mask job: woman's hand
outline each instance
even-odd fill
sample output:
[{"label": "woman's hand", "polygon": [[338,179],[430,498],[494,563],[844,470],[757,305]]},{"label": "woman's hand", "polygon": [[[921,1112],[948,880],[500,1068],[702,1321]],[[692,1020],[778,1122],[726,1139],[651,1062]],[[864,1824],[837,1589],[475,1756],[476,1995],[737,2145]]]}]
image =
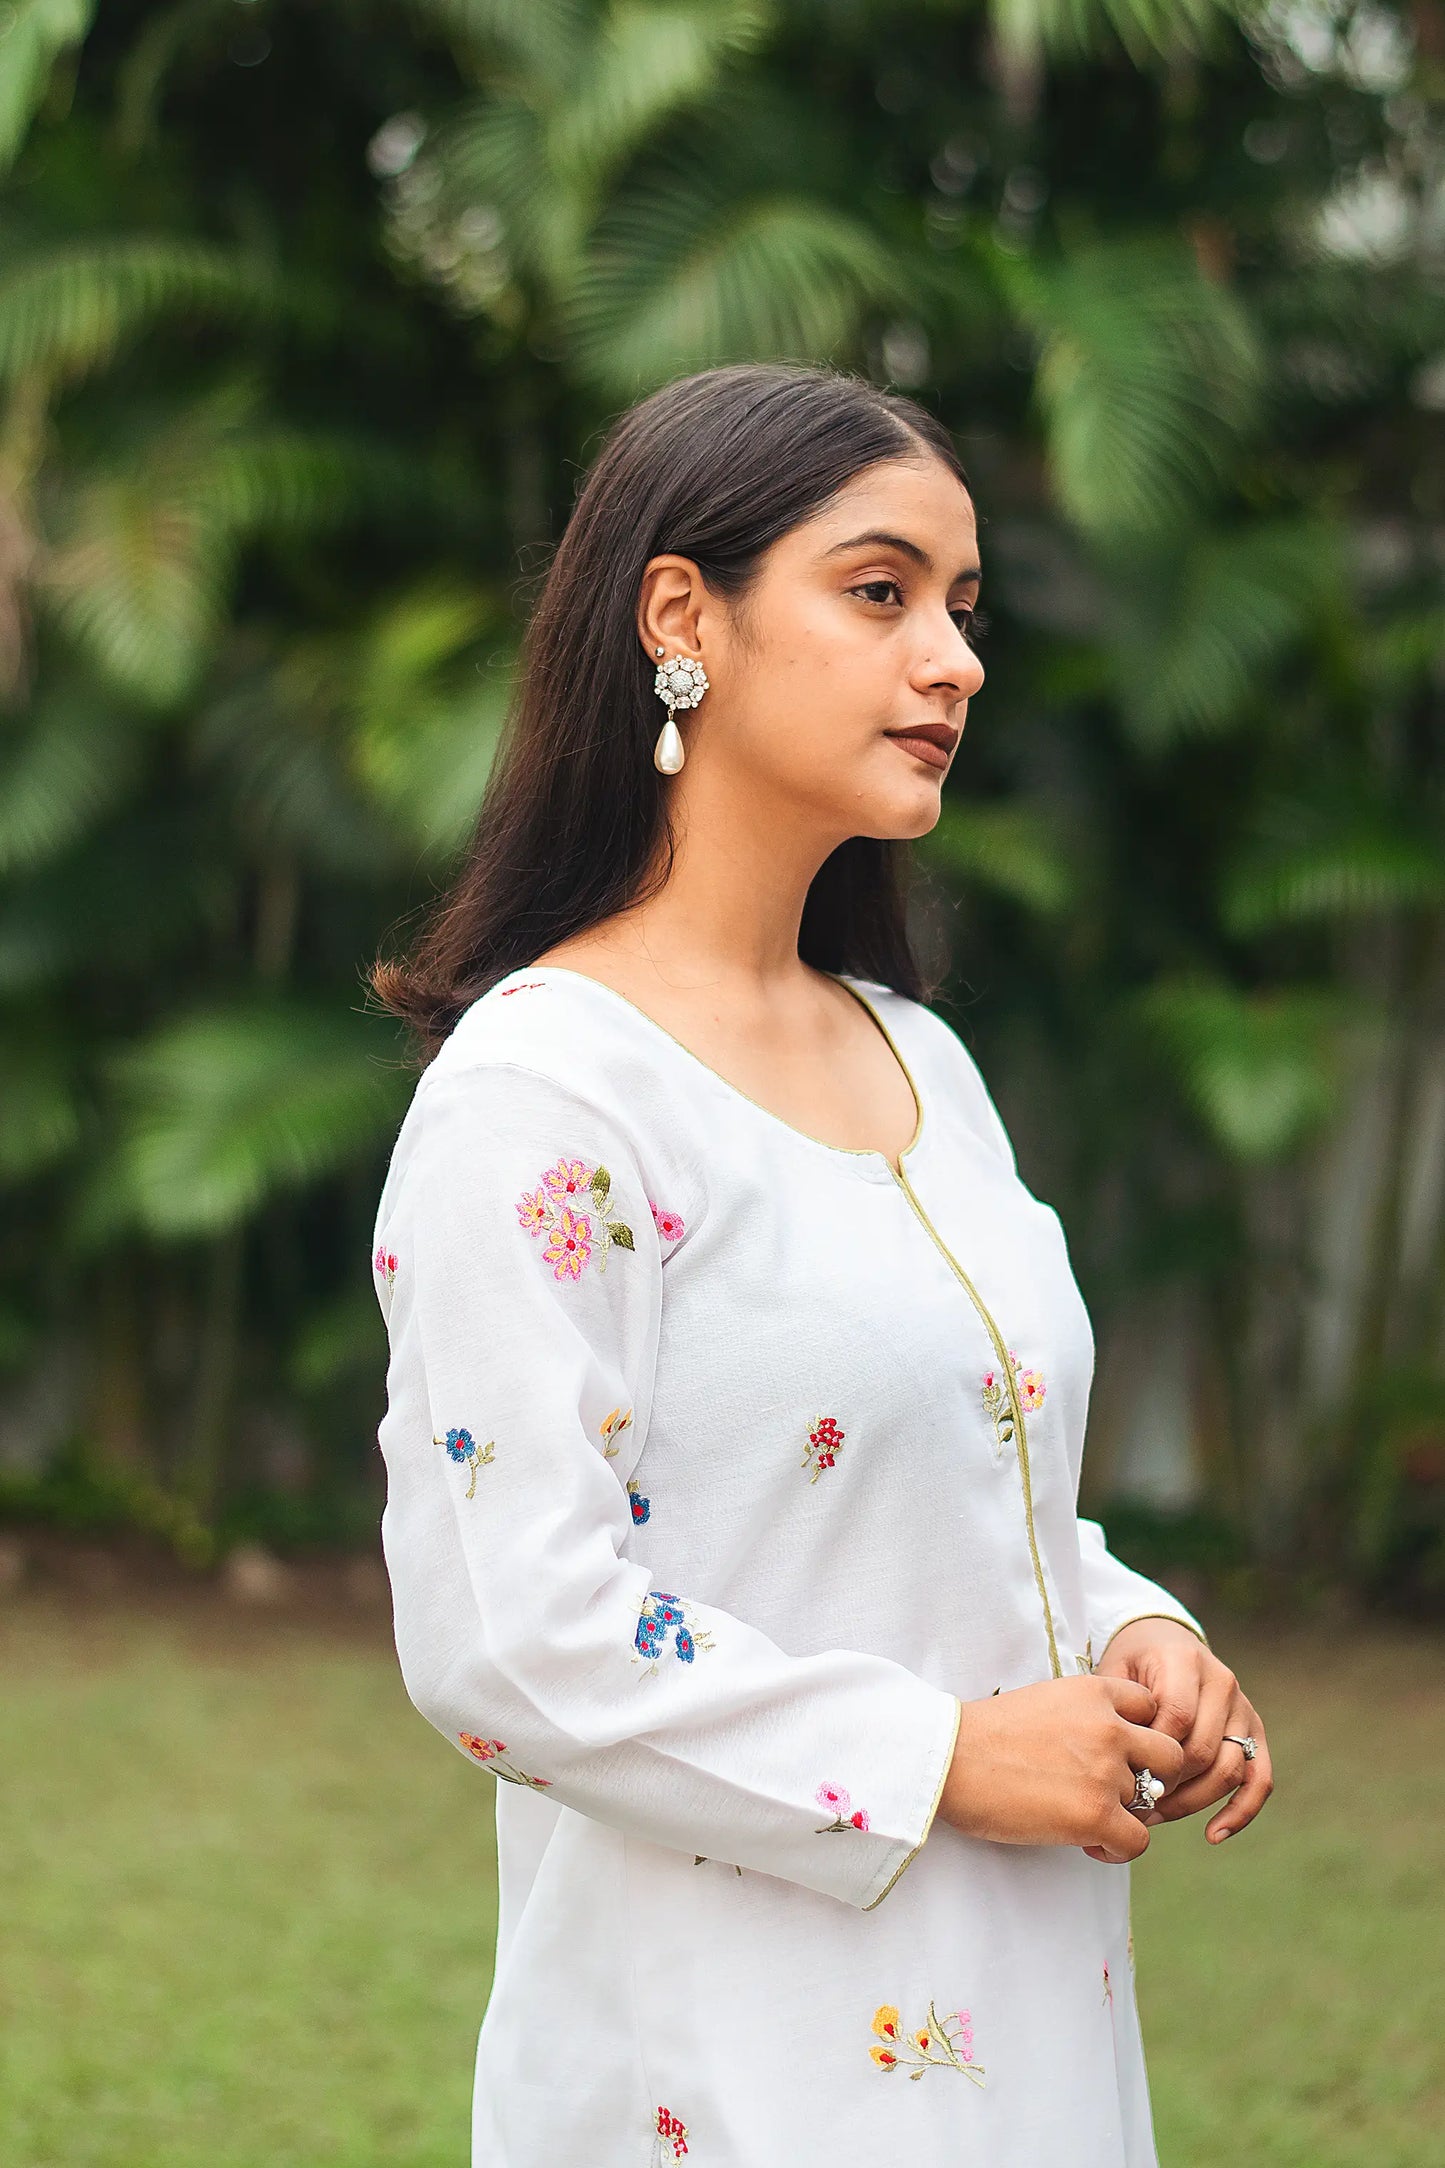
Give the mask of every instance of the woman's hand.
[{"label": "woman's hand", "polygon": [[967,1835],[1018,1844],[1078,1844],[1093,1858],[1114,1864],[1135,1858],[1146,1849],[1150,1838],[1141,1816],[1126,1808],[1135,1791],[1135,1772],[1145,1766],[1170,1785],[1184,1764],[1178,1741],[1152,1725],[1156,1709],[1155,1693],[1132,1679],[1083,1674],[1042,1682],[963,1704],[955,1750],[937,1812]]},{"label": "woman's hand", "polygon": [[[1185,1626],[1164,1616],[1133,1620],[1112,1637],[1093,1676],[1134,1682],[1148,1689],[1158,1705],[1153,1725],[1182,1744],[1180,1778],[1145,1818],[1148,1825],[1180,1819],[1231,1794],[1228,1805],[1207,1824],[1205,1835],[1215,1844],[1250,1823],[1273,1791],[1272,1764],[1261,1720],[1230,1669]],[[1252,1762],[1224,1734],[1254,1737],[1258,1749]]]}]

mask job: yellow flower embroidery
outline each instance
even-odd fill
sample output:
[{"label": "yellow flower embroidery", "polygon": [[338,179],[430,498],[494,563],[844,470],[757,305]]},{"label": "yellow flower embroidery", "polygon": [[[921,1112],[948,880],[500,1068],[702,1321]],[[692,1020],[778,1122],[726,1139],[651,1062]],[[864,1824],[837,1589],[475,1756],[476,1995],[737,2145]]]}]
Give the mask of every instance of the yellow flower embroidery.
[{"label": "yellow flower embroidery", "polygon": [[632,1409],[613,1408],[599,1426],[599,1433],[605,1441],[603,1451],[604,1457],[615,1457],[621,1448],[614,1442],[617,1435],[632,1423]]},{"label": "yellow flower embroidery", "polygon": [[974,2060],[971,2012],[963,2008],[940,2019],[933,2002],[929,2003],[927,2024],[911,2032],[905,2041],[898,2007],[884,2004],[876,2010],[871,2027],[881,2042],[868,2050],[876,2066],[888,2072],[909,2064],[909,2079],[919,2081],[927,2068],[953,2068],[982,2087],[985,2083],[984,2068]]}]

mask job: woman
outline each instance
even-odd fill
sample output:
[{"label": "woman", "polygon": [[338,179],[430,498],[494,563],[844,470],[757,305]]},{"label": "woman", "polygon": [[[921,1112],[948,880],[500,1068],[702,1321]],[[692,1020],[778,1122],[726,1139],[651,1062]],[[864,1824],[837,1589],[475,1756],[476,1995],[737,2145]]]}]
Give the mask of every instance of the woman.
[{"label": "woman", "polygon": [[970,639],[980,578],[971,493],[947,433],[917,405],[830,370],[752,365],[705,372],[654,393],[615,425],[582,488],[530,626],[516,713],[463,872],[406,966],[378,965],[373,983],[430,1057],[398,1135],[376,1222],[375,1279],[390,1333],[384,1536],[406,1687],[436,1728],[496,1777],[500,1894],[495,1982],[478,2043],[475,2168],[873,2168],[1146,2168],[1156,2160],[1132,1981],[1128,1870],[1156,1824],[1226,1800],[1207,1828],[1215,1842],[1248,1823],[1272,1787],[1260,1719],[1183,1604],[1115,1559],[1076,1505],[1093,1342],[1056,1213],[1029,1193],[972,1056],[926,1001],[905,932],[896,854],[930,827],[981,668]]}]

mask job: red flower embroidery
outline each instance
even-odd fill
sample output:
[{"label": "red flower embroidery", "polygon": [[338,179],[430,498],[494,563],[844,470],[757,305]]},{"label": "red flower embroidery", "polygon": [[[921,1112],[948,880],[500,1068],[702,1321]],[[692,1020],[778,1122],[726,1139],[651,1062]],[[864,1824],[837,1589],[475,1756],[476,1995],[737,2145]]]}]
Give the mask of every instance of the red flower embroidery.
[{"label": "red flower embroidery", "polygon": [[489,1768],[496,1779],[535,1789],[550,1788],[551,1781],[528,1776],[501,1759],[507,1752],[505,1743],[495,1739],[489,1740],[472,1734],[460,1733],[458,1737],[461,1745],[476,1761]]},{"label": "red flower embroidery", "polygon": [[837,1453],[845,1436],[833,1416],[815,1417],[809,1431],[809,1443],[800,1466],[813,1469],[809,1481],[816,1482],[821,1471],[835,1466]]},{"label": "red flower embroidery", "polygon": [[385,1279],[388,1290],[393,1286],[398,1262],[396,1254],[382,1245],[377,1248],[373,1261],[374,1270]]},{"label": "red flower embroidery", "polygon": [[687,2155],[689,2150],[686,2142],[687,2126],[663,2105],[657,2107],[655,2127],[659,2141],[658,2153],[660,2158],[669,2157],[675,2161]]}]

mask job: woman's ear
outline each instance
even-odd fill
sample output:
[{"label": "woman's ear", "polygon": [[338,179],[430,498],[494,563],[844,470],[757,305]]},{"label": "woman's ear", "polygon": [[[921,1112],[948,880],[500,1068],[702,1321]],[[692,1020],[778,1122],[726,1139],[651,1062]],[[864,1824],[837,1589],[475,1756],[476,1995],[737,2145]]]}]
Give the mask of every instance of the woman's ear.
[{"label": "woman's ear", "polygon": [[636,622],[649,659],[658,660],[658,652],[697,654],[700,650],[700,620],[706,588],[695,562],[678,555],[663,555],[650,559],[642,574]]}]

